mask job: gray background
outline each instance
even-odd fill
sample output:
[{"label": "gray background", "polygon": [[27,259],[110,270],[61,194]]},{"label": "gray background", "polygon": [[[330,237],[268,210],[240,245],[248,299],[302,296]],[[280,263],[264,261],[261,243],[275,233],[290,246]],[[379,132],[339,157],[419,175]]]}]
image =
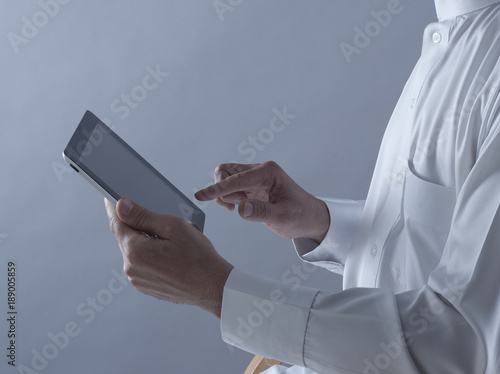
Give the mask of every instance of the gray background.
[{"label": "gray background", "polygon": [[[170,304],[142,295],[130,286],[124,287],[89,324],[77,311],[78,305],[106,291],[113,270],[121,272],[122,261],[118,246],[108,227],[101,196],[76,174],[65,168],[60,155],[86,108],[112,123],[118,133],[188,196],[211,182],[214,166],[227,161],[247,162],[248,155],[238,151],[238,145],[268,126],[275,107],[297,116],[262,149],[251,162],[277,161],[298,183],[315,195],[362,199],[366,194],[383,131],[403,86],[420,52],[423,26],[436,20],[432,1],[400,0],[402,9],[348,64],[339,46],[343,42],[354,44],[354,27],[364,28],[373,18],[369,11],[385,9],[393,0],[369,1],[313,0],[221,1],[231,8],[220,18],[211,1],[192,0],[104,1],[72,1],[62,6],[16,54],[7,34],[22,34],[23,16],[30,20],[43,8],[35,1],[2,0],[0,19],[0,111],[1,117],[0,156],[1,185],[0,194],[0,319],[1,373],[18,373],[7,365],[5,356],[7,317],[6,280],[7,260],[17,261],[17,363],[30,368],[34,350],[41,352],[50,341],[48,334],[61,332],[68,322],[74,322],[81,331],[39,373],[242,373],[253,355],[229,347],[221,341],[218,320],[196,308]],[[278,279],[294,264],[299,264],[290,241],[275,236],[259,224],[248,223],[212,203],[203,207],[207,215],[206,234],[223,256],[238,267]],[[110,108],[113,102],[140,85],[148,67],[171,74],[123,119]],[[336,292],[340,286],[340,278],[319,269],[302,284]]]}]

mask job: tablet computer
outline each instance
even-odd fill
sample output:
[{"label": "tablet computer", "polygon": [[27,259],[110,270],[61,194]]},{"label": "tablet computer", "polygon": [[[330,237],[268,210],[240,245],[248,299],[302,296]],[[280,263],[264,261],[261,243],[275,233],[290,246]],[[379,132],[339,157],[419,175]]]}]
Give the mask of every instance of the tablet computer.
[{"label": "tablet computer", "polygon": [[91,112],[87,111],[63,152],[63,157],[71,167],[95,187],[109,200],[115,204],[122,197],[130,198],[149,210],[161,214],[176,215],[193,222],[203,231],[205,219],[205,213],[198,207],[112,130]]}]

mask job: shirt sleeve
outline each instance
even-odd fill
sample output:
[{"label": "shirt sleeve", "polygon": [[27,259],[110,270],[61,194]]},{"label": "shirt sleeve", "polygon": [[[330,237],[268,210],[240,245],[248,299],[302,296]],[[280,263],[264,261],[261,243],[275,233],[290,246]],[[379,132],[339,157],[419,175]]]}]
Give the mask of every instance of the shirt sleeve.
[{"label": "shirt sleeve", "polygon": [[[477,159],[465,181],[459,188],[450,231],[440,263],[432,273],[427,284],[422,288],[397,294],[388,289],[354,288],[332,294],[294,284],[290,285],[234,270],[228,279],[224,292],[221,325],[223,340],[250,352],[308,368],[320,373],[443,373],[466,374],[499,372],[500,366],[500,291],[500,274],[498,267],[500,260],[500,121],[496,120],[496,126],[488,126],[488,133],[478,148]],[[333,262],[342,261],[341,251],[320,258]],[[334,230],[330,229],[328,240],[336,235]]]},{"label": "shirt sleeve", "polygon": [[365,201],[325,198],[319,198],[324,201],[329,211],[330,217],[330,227],[324,240],[319,244],[312,240],[304,238],[294,239],[293,242],[297,253],[302,260],[327,269],[342,276],[347,255],[362,217]]},{"label": "shirt sleeve", "polygon": [[[221,323],[222,336],[224,341],[246,351],[310,369],[319,373],[406,373],[447,373],[466,374],[481,373],[484,354],[473,330],[459,312],[428,287],[398,295],[387,289],[372,289],[354,288],[335,294],[330,294],[298,285],[293,288],[286,284],[234,269],[228,279],[224,292]],[[415,364],[414,357],[418,359],[419,365]]]}]

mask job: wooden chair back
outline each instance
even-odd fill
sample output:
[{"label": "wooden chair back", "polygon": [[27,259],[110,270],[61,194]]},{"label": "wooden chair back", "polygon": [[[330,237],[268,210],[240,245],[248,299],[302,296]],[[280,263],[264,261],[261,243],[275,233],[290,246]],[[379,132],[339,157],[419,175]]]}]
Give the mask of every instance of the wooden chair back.
[{"label": "wooden chair back", "polygon": [[275,360],[271,359],[267,359],[263,357],[256,355],[252,360],[244,373],[245,374],[259,374],[273,366],[281,364],[282,362]]}]

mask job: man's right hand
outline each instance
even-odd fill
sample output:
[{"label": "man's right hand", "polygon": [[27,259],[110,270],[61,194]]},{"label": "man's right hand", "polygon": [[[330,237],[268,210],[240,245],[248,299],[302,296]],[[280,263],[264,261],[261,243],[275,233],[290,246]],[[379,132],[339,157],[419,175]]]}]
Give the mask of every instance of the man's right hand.
[{"label": "man's right hand", "polygon": [[197,192],[194,197],[202,201],[214,200],[231,211],[235,209],[235,205],[239,205],[238,211],[241,217],[246,220],[256,222],[262,222],[273,231],[282,237],[291,239],[300,238],[310,238],[319,243],[323,240],[328,230],[330,223],[329,213],[325,203],[305,191],[288,176],[279,165],[274,162],[265,162],[267,163],[247,165],[241,164],[221,164],[215,170],[215,184]]}]

